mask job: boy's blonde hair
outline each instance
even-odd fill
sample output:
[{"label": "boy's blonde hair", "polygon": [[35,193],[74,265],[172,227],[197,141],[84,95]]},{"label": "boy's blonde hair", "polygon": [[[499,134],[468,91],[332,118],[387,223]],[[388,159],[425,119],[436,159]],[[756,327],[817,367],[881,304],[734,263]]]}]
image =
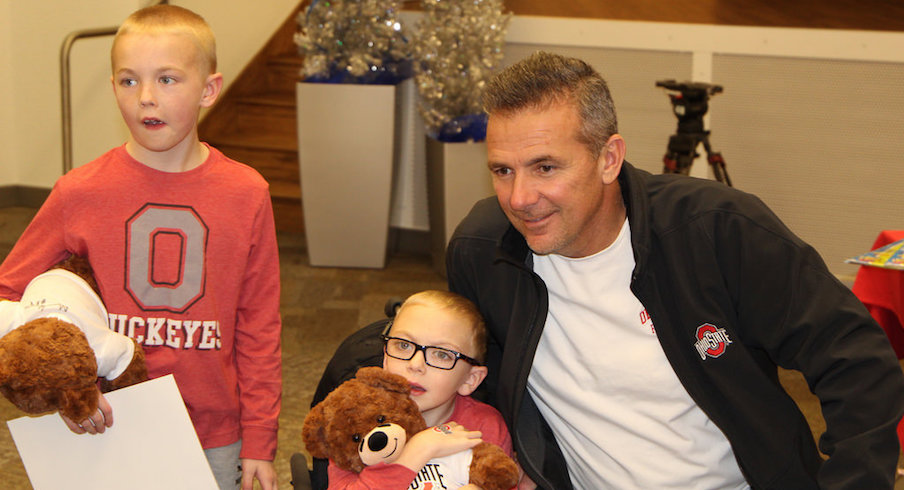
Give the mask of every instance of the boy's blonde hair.
[{"label": "boy's blonde hair", "polygon": [[208,75],[216,72],[217,65],[215,37],[207,22],[199,15],[187,9],[173,5],[162,4],[148,7],[138,10],[131,14],[118,29],[113,42],[113,53],[119,39],[126,34],[159,34],[163,33],[172,34],[187,34],[194,42],[198,49],[199,60],[208,68]]},{"label": "boy's blonde hair", "polygon": [[471,328],[471,339],[476,351],[472,353],[462,353],[472,357],[478,361],[484,364],[486,355],[487,331],[485,322],[481,314],[474,304],[466,298],[453,292],[437,290],[426,290],[410,296],[404,301],[396,315],[400,315],[406,307],[416,305],[431,307],[435,307],[459,316]]}]

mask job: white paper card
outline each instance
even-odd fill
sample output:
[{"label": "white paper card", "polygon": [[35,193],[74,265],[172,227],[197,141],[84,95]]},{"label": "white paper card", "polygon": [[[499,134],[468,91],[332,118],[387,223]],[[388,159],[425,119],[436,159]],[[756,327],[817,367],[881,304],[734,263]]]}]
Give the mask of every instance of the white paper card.
[{"label": "white paper card", "polygon": [[8,421],[8,426],[33,487],[40,490],[115,489],[206,489],[217,490],[217,486],[172,375],[168,375],[105,394],[113,409],[114,424],[101,435],[75,434],[70,431],[57,413],[36,417],[24,417]]}]

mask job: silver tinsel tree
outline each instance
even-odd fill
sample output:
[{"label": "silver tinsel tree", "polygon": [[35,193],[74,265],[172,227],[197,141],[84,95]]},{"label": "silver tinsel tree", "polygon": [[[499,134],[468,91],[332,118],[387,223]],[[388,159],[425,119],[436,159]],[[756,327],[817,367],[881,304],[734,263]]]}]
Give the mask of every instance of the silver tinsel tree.
[{"label": "silver tinsel tree", "polygon": [[502,59],[505,33],[511,14],[503,13],[503,0],[422,0],[424,15],[417,25],[413,50],[415,78],[419,94],[418,106],[430,136],[441,141],[482,141],[485,137],[486,118],[482,111],[481,98],[487,81]]},{"label": "silver tinsel tree", "polygon": [[295,36],[295,41],[305,58],[302,73],[308,81],[322,81],[356,83],[394,83],[410,75],[410,47],[407,42],[399,16],[402,0],[313,0],[310,6],[298,16],[299,30]]}]

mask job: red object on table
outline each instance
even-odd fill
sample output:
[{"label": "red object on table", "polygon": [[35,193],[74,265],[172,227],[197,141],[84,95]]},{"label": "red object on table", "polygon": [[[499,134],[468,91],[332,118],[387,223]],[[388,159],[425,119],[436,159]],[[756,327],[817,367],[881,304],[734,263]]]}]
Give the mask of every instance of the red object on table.
[{"label": "red object on table", "polygon": [[[864,304],[877,322],[884,330],[899,359],[904,358],[904,271],[867,266],[861,266],[856,277],[852,290],[855,294]],[[904,230],[887,230],[880,233],[873,246],[874,250],[890,243],[904,239]],[[896,426],[899,440],[904,448],[904,419]]]},{"label": "red object on table", "polygon": [[[855,294],[867,308],[873,317],[885,331],[899,359],[904,358],[904,271],[870,266],[861,266],[858,272],[852,289]],[[904,230],[885,230],[880,233],[873,246],[874,250],[890,243],[904,239]]]}]

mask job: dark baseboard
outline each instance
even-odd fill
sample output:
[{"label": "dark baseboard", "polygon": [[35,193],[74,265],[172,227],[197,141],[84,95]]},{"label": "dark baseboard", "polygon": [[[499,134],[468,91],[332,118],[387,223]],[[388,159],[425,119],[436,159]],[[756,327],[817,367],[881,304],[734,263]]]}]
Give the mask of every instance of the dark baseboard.
[{"label": "dark baseboard", "polygon": [[431,236],[429,231],[414,230],[391,227],[389,235],[389,247],[390,252],[395,253],[399,252],[420,255],[431,255]]},{"label": "dark baseboard", "polygon": [[388,253],[392,254],[397,253],[402,253],[430,257],[433,263],[433,269],[443,277],[446,278],[445,263],[445,247],[437,248],[435,238],[430,231],[424,231],[394,228],[391,226],[389,236]]},{"label": "dark baseboard", "polygon": [[40,208],[52,189],[27,186],[12,185],[14,186],[0,186],[0,207],[19,207]]}]

